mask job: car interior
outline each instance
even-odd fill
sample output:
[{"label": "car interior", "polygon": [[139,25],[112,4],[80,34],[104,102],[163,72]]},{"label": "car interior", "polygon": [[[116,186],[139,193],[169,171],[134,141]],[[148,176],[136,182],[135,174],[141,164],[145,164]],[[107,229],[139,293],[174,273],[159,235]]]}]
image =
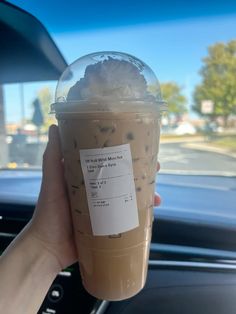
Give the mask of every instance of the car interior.
[{"label": "car interior", "polygon": [[[49,313],[62,314],[82,313],[95,314],[127,314],[134,313],[183,314],[187,313],[196,314],[220,314],[235,313],[236,303],[236,224],[235,220],[236,202],[236,176],[230,176],[217,174],[209,176],[202,173],[198,175],[181,173],[169,173],[160,171],[157,177],[156,189],[165,201],[160,207],[154,208],[154,219],[149,261],[147,282],[143,290],[135,296],[124,301],[114,302],[99,300],[89,294],[83,286],[78,263],[74,264],[60,272],[50,288],[38,313],[43,314]],[[0,85],[13,83],[58,80],[60,76],[67,66],[67,62],[54,41],[45,27],[37,18],[23,9],[7,1],[0,1]],[[0,169],[0,253],[4,250],[31,219],[36,204],[42,178],[41,169],[35,168],[16,169],[4,168]]]}]

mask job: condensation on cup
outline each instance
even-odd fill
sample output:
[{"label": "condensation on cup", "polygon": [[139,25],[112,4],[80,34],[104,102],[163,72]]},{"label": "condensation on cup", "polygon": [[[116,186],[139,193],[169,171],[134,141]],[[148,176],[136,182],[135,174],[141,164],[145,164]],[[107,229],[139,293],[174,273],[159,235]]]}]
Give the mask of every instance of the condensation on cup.
[{"label": "condensation on cup", "polygon": [[51,107],[58,121],[62,149],[65,165],[65,176],[69,194],[71,211],[79,264],[84,287],[87,291],[98,299],[111,300],[121,300],[132,297],[144,287],[146,279],[153,218],[154,195],[157,159],[159,146],[160,126],[161,113],[166,110],[166,105],[161,96],[160,86],[154,73],[145,63],[133,56],[118,52],[99,52],[82,57],[70,65],[63,73],[58,83],[56,93],[56,101]]}]

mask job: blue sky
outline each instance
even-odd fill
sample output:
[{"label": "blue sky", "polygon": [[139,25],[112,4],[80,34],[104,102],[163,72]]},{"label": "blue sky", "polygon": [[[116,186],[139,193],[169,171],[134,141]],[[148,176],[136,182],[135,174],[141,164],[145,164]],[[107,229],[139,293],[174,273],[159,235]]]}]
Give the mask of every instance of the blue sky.
[{"label": "blue sky", "polygon": [[[207,53],[207,47],[217,42],[226,42],[236,38],[236,14],[228,15],[222,16],[206,17],[157,22],[146,24],[136,24],[129,26],[115,26],[111,28],[103,28],[101,27],[96,30],[89,29],[78,32],[74,30],[63,32],[59,30],[52,32],[52,36],[68,62],[69,63],[86,54],[97,51],[108,50],[113,50],[126,52],[132,54],[146,62],[155,72],[160,82],[175,81],[183,87],[183,91],[189,100],[189,106],[191,103],[191,95],[195,85],[199,82],[200,78],[198,72],[202,64],[201,60]],[[5,86],[6,118],[7,122],[14,122],[20,120],[21,116],[19,93],[19,86],[16,84]],[[24,84],[25,107],[26,115],[29,119],[32,114],[31,104],[33,100],[37,95],[37,91],[45,85],[49,85],[54,94],[56,83],[47,82],[45,83],[30,83]]]}]

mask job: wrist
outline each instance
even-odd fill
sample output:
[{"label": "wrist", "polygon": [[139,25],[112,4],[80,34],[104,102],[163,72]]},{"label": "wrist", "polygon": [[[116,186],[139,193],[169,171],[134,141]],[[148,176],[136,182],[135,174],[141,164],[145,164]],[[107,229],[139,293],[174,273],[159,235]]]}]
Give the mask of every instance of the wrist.
[{"label": "wrist", "polygon": [[[57,274],[60,268],[56,258],[43,246],[41,242],[32,235],[29,224],[14,240],[6,250],[5,250],[0,259],[0,292],[0,312],[3,313],[6,308],[8,313],[37,313],[40,306],[46,294]],[[9,298],[10,295],[14,295],[14,298]],[[30,292],[30,299],[28,296]]]},{"label": "wrist", "polygon": [[30,223],[23,231],[22,234],[23,244],[25,247],[27,254],[30,254],[31,258],[33,258],[36,262],[37,263],[44,267],[45,271],[52,276],[56,277],[57,274],[61,271],[61,267],[57,257],[47,246],[44,242],[31,227]]}]

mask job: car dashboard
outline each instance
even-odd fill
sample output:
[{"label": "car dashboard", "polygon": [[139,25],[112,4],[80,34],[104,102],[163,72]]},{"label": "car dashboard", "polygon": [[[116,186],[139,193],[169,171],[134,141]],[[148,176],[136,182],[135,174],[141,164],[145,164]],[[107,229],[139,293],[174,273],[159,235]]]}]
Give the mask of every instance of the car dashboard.
[{"label": "car dashboard", "polygon": [[[236,228],[235,224],[236,184],[236,179],[231,177],[190,176],[182,175],[159,174],[157,178],[157,191],[161,194],[163,202],[161,206],[154,209],[154,220],[147,281],[143,290],[135,296],[127,300],[116,302],[109,302],[105,300],[98,300],[87,293],[83,287],[77,263],[60,272],[51,286],[38,313],[43,314],[47,313],[63,314],[82,313],[97,314],[106,313],[110,314],[149,313],[167,314],[186,313],[210,313],[234,313],[236,305],[235,295],[236,291]],[[25,226],[32,216],[39,192],[41,180],[41,171],[33,170],[1,170],[0,175],[0,251],[2,252]]]}]

